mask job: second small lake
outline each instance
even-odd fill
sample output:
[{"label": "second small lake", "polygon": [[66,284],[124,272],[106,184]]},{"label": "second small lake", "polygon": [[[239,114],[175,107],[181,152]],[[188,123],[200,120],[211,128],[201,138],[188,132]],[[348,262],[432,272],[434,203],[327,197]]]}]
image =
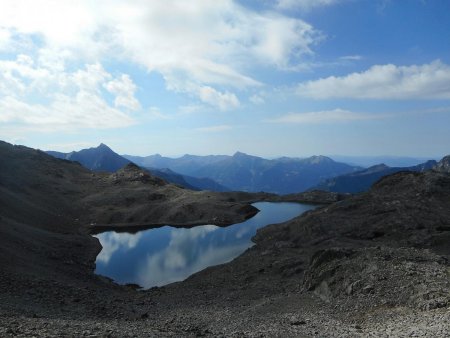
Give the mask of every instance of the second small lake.
[{"label": "second small lake", "polygon": [[259,202],[252,204],[261,211],[253,217],[244,222],[224,227],[218,227],[214,225],[203,225],[190,228],[178,228],[167,226],[131,233],[119,233],[111,231],[95,235],[100,241],[103,248],[97,257],[96,264],[96,273],[111,278],[116,282],[120,284],[134,283],[146,288],[165,285],[174,282],[183,280],[195,273],[208,267],[228,262],[235,258],[254,244],[251,239],[255,234],[257,229],[270,224],[284,222],[316,207],[311,205],[294,203],[284,203]]}]

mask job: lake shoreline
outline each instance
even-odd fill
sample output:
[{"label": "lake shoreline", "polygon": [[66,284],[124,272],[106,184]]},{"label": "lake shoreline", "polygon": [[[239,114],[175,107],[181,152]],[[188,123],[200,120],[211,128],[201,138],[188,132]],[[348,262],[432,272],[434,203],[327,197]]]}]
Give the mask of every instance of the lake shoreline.
[{"label": "lake shoreline", "polygon": [[96,268],[95,273],[112,279],[119,284],[138,285],[144,290],[155,286],[162,286],[177,281],[181,281],[193,274],[208,267],[226,263],[237,257],[255,243],[251,240],[259,228],[272,224],[281,223],[298,216],[316,207],[311,205],[292,202],[256,202],[251,205],[258,210],[257,215],[242,222],[232,224],[225,227],[210,224],[191,227],[178,227],[171,224],[136,232],[132,227],[133,232],[117,232],[116,227],[111,230],[94,236],[101,242],[102,250],[96,258]]},{"label": "lake shoreline", "polygon": [[[226,201],[232,200],[235,206],[237,201],[244,204],[239,211],[244,216],[238,221],[245,221],[255,216],[259,212],[250,206],[251,204],[261,202],[271,202],[276,203],[289,202],[314,205],[314,206],[325,205],[340,201],[345,199],[351,197],[351,194],[343,194],[331,192],[319,191],[309,191],[303,193],[283,195],[279,195],[262,192],[257,193],[241,192],[230,192],[220,193]],[[134,232],[161,227],[168,224],[169,222],[162,221],[160,222],[153,222],[145,224],[139,223],[91,224],[84,225],[82,230],[92,235],[101,233],[106,231],[129,232]],[[200,225],[213,224],[220,227],[226,227],[236,222],[237,217],[235,215],[235,219],[229,218],[212,217],[209,221],[205,220],[177,222],[170,222],[170,226],[182,228],[189,228]],[[210,193],[214,195],[218,193]]]}]

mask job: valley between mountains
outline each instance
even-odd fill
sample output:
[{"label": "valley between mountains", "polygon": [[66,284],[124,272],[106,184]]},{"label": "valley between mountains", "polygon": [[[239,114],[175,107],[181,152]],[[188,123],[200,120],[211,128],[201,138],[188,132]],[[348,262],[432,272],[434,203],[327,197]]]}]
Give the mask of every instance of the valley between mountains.
[{"label": "valley between mountains", "polygon": [[[214,177],[202,177],[206,169],[196,179],[205,179],[219,191],[204,190],[183,179],[191,188],[177,182],[171,183],[128,160],[108,169],[94,165],[99,156],[92,156],[91,166],[74,155],[50,153],[0,142],[0,337],[56,336],[174,336],[210,336],[237,337],[248,336],[319,337],[415,336],[446,337],[450,330],[450,157],[409,170],[397,170],[370,184],[358,194],[350,195],[346,189],[339,192],[310,190],[320,183],[333,188],[329,180],[345,175],[368,178],[360,171],[369,170],[319,157],[306,160],[280,159],[274,162],[238,153],[227,158],[208,158],[208,173],[218,163],[227,164],[225,171],[234,174],[225,179],[218,168]],[[230,263],[208,268],[181,282],[141,291],[130,285],[122,286],[94,273],[94,263],[101,246],[91,233],[108,229],[132,229],[170,224],[185,226],[204,224],[226,225],[247,219],[259,212],[249,204],[261,200],[306,202],[323,205],[283,224],[270,225],[260,230],[253,239],[256,244]],[[307,185],[298,184],[295,191],[266,189],[269,173],[282,172],[281,187],[293,186],[289,173],[309,172],[308,165],[320,165],[325,170]],[[243,192],[219,190],[236,190],[229,177],[247,178],[244,163],[248,161],[264,175],[257,179],[253,175]],[[111,153],[103,144],[100,150]],[[177,174],[175,167],[165,166]]]}]

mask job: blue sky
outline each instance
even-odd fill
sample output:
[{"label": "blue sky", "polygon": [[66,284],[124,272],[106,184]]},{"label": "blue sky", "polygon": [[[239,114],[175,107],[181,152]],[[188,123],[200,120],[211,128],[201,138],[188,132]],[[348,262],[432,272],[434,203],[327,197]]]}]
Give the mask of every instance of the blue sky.
[{"label": "blue sky", "polygon": [[450,2],[446,0],[235,0],[97,1],[3,0],[0,15],[0,139],[42,149],[70,151],[106,143],[120,153],[143,155],[158,153],[169,156],[186,154],[232,154],[237,150],[266,157],[280,156],[341,155],[399,155],[423,157],[439,157],[450,152]]}]

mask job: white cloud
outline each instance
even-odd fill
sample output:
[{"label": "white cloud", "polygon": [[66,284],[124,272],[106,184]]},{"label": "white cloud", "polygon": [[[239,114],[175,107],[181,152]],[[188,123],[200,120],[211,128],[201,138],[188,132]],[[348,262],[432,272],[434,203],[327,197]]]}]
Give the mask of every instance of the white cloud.
[{"label": "white cloud", "polygon": [[265,99],[260,95],[254,94],[256,95],[253,95],[249,98],[250,102],[254,103],[252,104],[258,104],[256,105],[263,104],[265,103]]},{"label": "white cloud", "polygon": [[178,107],[178,113],[181,115],[187,115],[196,113],[203,112],[207,110],[207,107],[204,105],[190,104],[192,105],[186,105]]},{"label": "white cloud", "polygon": [[101,129],[118,128],[128,126],[134,123],[133,119],[124,113],[116,109],[111,107],[101,98],[91,93],[80,91],[73,97],[62,95],[58,95],[49,105],[35,104],[31,104],[9,96],[4,97],[0,99],[0,123],[18,123],[32,127],[39,131],[74,130],[81,128],[97,128]]},{"label": "white cloud", "polygon": [[306,82],[298,85],[296,91],[299,96],[318,99],[341,98],[370,99],[450,99],[450,66],[438,60],[431,63],[422,65],[402,66],[398,66],[390,64],[386,65],[376,65],[361,73],[354,73],[340,77],[330,77]]},{"label": "white cloud", "polygon": [[150,120],[168,120],[172,119],[172,117],[166,114],[162,113],[160,109],[157,107],[150,107],[148,110],[148,112],[146,114],[147,119]]},{"label": "white cloud", "polygon": [[6,47],[10,45],[11,43],[11,32],[7,29],[0,27],[0,51],[6,49]]},{"label": "white cloud", "polygon": [[348,56],[343,56],[339,58],[340,60],[349,61],[358,61],[363,59],[364,58],[360,55],[346,55]]},{"label": "white cloud", "polygon": [[301,124],[316,124],[329,123],[342,122],[364,120],[376,119],[385,117],[382,115],[373,115],[349,111],[337,108],[333,110],[312,112],[298,113],[289,113],[273,119],[266,120],[266,122],[274,123]]},{"label": "white cloud", "polygon": [[263,122],[273,123],[296,124],[321,124],[325,123],[348,122],[354,121],[375,120],[388,118],[396,116],[400,116],[423,115],[429,114],[450,113],[450,107],[444,107],[437,107],[424,109],[392,112],[381,112],[374,114],[355,112],[338,108],[333,110],[299,113],[288,113],[272,119],[267,119]]},{"label": "white cloud", "polygon": [[347,0],[278,0],[277,2],[277,6],[282,9],[296,9],[309,10],[315,7],[319,7],[328,6],[336,4],[340,2],[349,1]]},{"label": "white cloud", "polygon": [[133,96],[137,88],[135,84],[127,74],[122,74],[119,79],[115,79],[105,84],[104,86],[108,91],[116,96],[114,103],[116,107],[123,107],[132,110],[136,110],[140,109],[140,105],[138,100]]},{"label": "white cloud", "polygon": [[214,133],[215,132],[219,132],[229,130],[233,128],[229,125],[218,125],[216,126],[212,126],[196,128],[195,130],[197,131],[204,132],[210,132]]},{"label": "white cloud", "polygon": [[91,55],[98,50],[98,46],[92,42],[91,36],[96,33],[95,17],[100,14],[93,11],[93,7],[86,2],[72,0],[66,1],[38,0],[33,1],[19,0],[15,1],[11,0],[2,1],[2,10],[0,13],[0,21],[3,27],[10,30],[15,30],[17,33],[32,36],[40,35],[44,40],[43,42],[48,46],[69,47],[75,47],[78,51],[87,53],[84,55]]},{"label": "white cloud", "polygon": [[126,113],[109,105],[102,95],[102,87],[111,81],[117,81],[99,63],[87,65],[83,68],[71,72],[57,71],[40,65],[27,55],[19,55],[15,60],[0,61],[0,123],[13,124],[19,133],[19,128],[29,128],[41,131],[70,130],[75,130],[79,128],[115,128],[132,125],[135,121]]},{"label": "white cloud", "polygon": [[45,145],[44,149],[55,151],[66,152],[70,152],[88,148],[95,147],[99,144],[98,143],[86,142],[74,142],[70,143],[49,143]]},{"label": "white cloud", "polygon": [[80,69],[72,74],[59,73],[59,75],[64,75],[65,79],[68,83],[67,84],[69,85],[73,83],[74,85],[82,90],[100,92],[100,85],[111,78],[112,76],[107,72],[104,69],[99,63],[94,64],[89,64],[85,66],[85,69]]},{"label": "white cloud", "polygon": [[[319,34],[313,27],[301,20],[273,12],[259,12],[248,9],[231,0],[206,1],[202,0],[180,0],[152,1],[132,0],[125,2],[120,0],[100,1],[80,0],[57,1],[49,0],[3,0],[0,15],[1,28],[0,43],[5,48],[12,44],[11,36],[26,36],[35,42],[34,49],[48,68],[55,59],[53,70],[63,69],[67,61],[92,64],[112,57],[141,65],[149,71],[156,71],[162,74],[169,89],[187,93],[224,109],[236,107],[236,97],[229,93],[231,87],[239,89],[261,85],[258,81],[247,75],[246,71],[256,64],[285,69],[295,69],[304,54],[312,54],[311,46],[319,39]],[[138,103],[128,95],[118,95],[115,106],[136,109]],[[214,88],[215,94],[208,93],[197,88]]]},{"label": "white cloud", "polygon": [[228,92],[223,93],[218,91],[211,87],[207,86],[203,86],[198,89],[198,95],[201,101],[217,107],[223,111],[239,107],[240,103],[238,99],[235,94]]},{"label": "white cloud", "polygon": [[35,66],[33,59],[27,55],[19,54],[15,60],[8,60],[6,61],[0,60],[0,93],[4,95],[11,95],[23,93],[32,89],[38,87],[42,90],[42,88],[47,86],[46,82],[51,77],[48,70]]},{"label": "white cloud", "polygon": [[450,111],[450,106],[446,106],[448,107],[439,107],[429,108],[425,110],[419,111],[417,112],[422,113],[449,113]]}]

